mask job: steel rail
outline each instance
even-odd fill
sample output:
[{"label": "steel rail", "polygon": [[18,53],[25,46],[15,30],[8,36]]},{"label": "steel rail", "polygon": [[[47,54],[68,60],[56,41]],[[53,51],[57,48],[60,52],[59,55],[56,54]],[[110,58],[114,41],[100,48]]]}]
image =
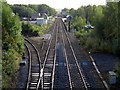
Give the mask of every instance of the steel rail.
[{"label": "steel rail", "polygon": [[98,75],[100,78],[102,82],[107,90],[111,90],[110,89],[107,84],[105,80],[103,78],[97,66],[94,61],[93,57],[91,55],[89,56],[95,69],[98,74]]},{"label": "steel rail", "polygon": [[52,80],[52,86],[51,90],[53,90],[54,86],[54,81],[55,73],[55,69],[56,59],[56,55],[57,43],[58,37],[57,39],[58,31],[58,27],[57,29],[56,36],[55,45],[55,49],[54,60],[53,67]]},{"label": "steel rail", "polygon": [[[47,51],[45,55],[44,61],[42,67],[44,73],[44,71],[45,67],[49,53],[51,47],[52,41],[54,37],[51,37],[50,40]],[[52,35],[50,36],[53,36],[55,32],[55,26],[57,25],[54,25]],[[44,87],[42,82],[42,84],[42,90]],[[57,57],[54,57],[54,61],[56,58]],[[54,56],[56,56],[55,54]],[[54,73],[53,72],[53,74],[54,74]]]},{"label": "steel rail", "polygon": [[[40,69],[41,69],[41,59],[40,59],[40,56],[38,51],[37,48],[27,38],[24,39],[26,42],[28,42],[34,49],[36,51],[36,55],[37,55],[38,61],[39,63],[38,64],[39,64],[39,77],[38,77],[38,82],[37,82],[37,85],[35,90],[38,90],[39,89],[40,81],[41,80],[40,74],[41,72],[40,72]],[[28,74],[28,82],[27,82],[27,87],[26,90],[28,90],[29,89],[30,79],[31,79],[31,73],[32,73],[32,64],[31,64],[31,61],[32,61],[32,55],[30,53],[29,74]],[[30,52],[30,49],[29,49],[29,52]],[[26,45],[27,45],[27,44]],[[28,46],[27,46],[28,47]]]},{"label": "steel rail", "polygon": [[[92,62],[93,67],[94,65],[95,70],[97,73],[103,84],[106,89],[106,90],[110,90],[110,89],[107,83],[102,76],[101,73],[98,68],[95,62],[94,61],[93,57],[90,55],[89,56],[89,57]],[[65,25],[64,23],[64,27],[66,27]],[[67,28],[65,28],[65,29],[66,29]]]},{"label": "steel rail", "polygon": [[[78,69],[82,79],[85,89],[88,90],[87,83],[86,82],[88,81],[85,81],[84,76],[82,72],[81,67],[80,67],[76,56],[73,48],[70,40],[66,31],[65,29],[64,31],[66,36],[69,43],[70,47],[72,51],[72,53],[76,62]],[[64,23],[62,20],[60,21],[63,23]]]},{"label": "steel rail", "polygon": [[28,61],[29,65],[28,63],[29,66],[28,71],[27,83],[26,86],[26,90],[28,90],[30,80],[31,70],[31,56],[32,58],[31,53],[29,47],[28,48],[27,44],[23,44],[26,46],[28,53],[29,63]]},{"label": "steel rail", "polygon": [[[68,59],[66,51],[66,49],[64,48],[65,59],[66,61],[67,69],[68,73],[67,71],[69,80],[70,85],[70,89],[72,90],[73,86],[72,88],[72,84],[70,72],[68,64]],[[60,35],[62,35],[62,39],[64,47],[65,47],[65,43],[65,41],[63,37],[63,33],[62,30],[60,30],[62,34]],[[61,25],[61,24],[60,23],[60,25]]]}]

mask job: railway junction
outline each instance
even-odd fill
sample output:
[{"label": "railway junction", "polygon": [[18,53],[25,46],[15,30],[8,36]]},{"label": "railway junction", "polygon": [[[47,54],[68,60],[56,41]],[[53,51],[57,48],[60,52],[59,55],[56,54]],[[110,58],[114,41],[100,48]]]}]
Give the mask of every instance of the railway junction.
[{"label": "railway junction", "polygon": [[101,74],[97,66],[92,57],[88,55],[83,51],[78,43],[77,44],[75,39],[74,39],[72,34],[66,30],[66,27],[64,23],[61,18],[56,18],[55,22],[54,23],[50,29],[48,35],[46,36],[49,36],[49,39],[43,42],[39,45],[33,45],[36,43],[31,42],[33,41],[25,37],[26,54],[25,54],[28,58],[27,66],[28,68],[27,76],[26,81],[26,87],[25,85],[26,90],[51,90],[96,90],[110,90],[109,86],[104,79]]}]

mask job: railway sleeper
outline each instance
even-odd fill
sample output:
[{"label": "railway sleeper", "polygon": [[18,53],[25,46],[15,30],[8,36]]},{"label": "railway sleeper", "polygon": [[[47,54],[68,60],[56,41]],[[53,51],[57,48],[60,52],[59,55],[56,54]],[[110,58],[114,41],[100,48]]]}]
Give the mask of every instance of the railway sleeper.
[{"label": "railway sleeper", "polygon": [[44,76],[51,76],[51,73],[44,73]]},{"label": "railway sleeper", "polygon": [[51,80],[51,76],[44,76],[44,82],[46,82],[47,80],[47,82]]},{"label": "railway sleeper", "polygon": [[37,78],[35,79],[36,78],[32,79],[33,80],[29,83],[34,83],[38,82],[38,79]]},{"label": "railway sleeper", "polygon": [[32,79],[33,80],[39,78],[39,75],[35,75],[31,77]]},{"label": "railway sleeper", "polygon": [[30,87],[36,87],[37,86],[37,82],[32,82],[31,84],[30,82]]},{"label": "railway sleeper", "polygon": [[46,67],[52,67],[53,65],[53,63],[48,63],[50,64],[46,64]]},{"label": "railway sleeper", "polygon": [[44,82],[43,84],[43,88],[46,89],[50,89],[51,87],[51,82]]},{"label": "railway sleeper", "polygon": [[49,61],[53,61],[53,56],[51,59],[50,57],[46,60]]},{"label": "railway sleeper", "polygon": [[43,87],[43,89],[48,89],[49,90],[51,88],[49,87]]},{"label": "railway sleeper", "polygon": [[43,78],[43,82],[46,83],[50,83],[51,81],[51,73],[45,73]]},{"label": "railway sleeper", "polygon": [[30,87],[30,90],[35,90],[37,88],[35,87]]},{"label": "railway sleeper", "polygon": [[32,73],[39,73],[39,70],[41,69],[37,68],[32,68],[31,72],[32,70]]},{"label": "railway sleeper", "polygon": [[32,76],[39,76],[39,73],[32,73]]},{"label": "railway sleeper", "polygon": [[32,67],[38,67],[39,69],[39,64],[32,64]]},{"label": "railway sleeper", "polygon": [[48,61],[45,63],[52,64],[53,64],[53,60],[52,61]]}]

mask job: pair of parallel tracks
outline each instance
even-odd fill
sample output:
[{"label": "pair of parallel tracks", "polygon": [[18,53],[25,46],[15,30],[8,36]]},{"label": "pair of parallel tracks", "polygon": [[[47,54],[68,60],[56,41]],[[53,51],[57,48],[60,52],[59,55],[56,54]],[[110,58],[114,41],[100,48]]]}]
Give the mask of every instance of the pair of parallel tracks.
[{"label": "pair of parallel tracks", "polygon": [[[58,66],[56,62],[57,61],[57,57],[60,57],[58,56],[57,55],[57,47],[61,44],[63,48],[64,59],[65,59],[63,67],[65,67],[67,71],[67,72],[65,71],[64,73],[67,73],[67,76],[62,78],[68,78],[69,80],[69,84],[67,88],[69,88],[71,90],[76,89],[85,90],[89,90],[90,86],[87,81],[82,69],[80,66],[76,56],[70,40],[68,35],[66,31],[61,27],[63,27],[62,23],[63,23],[61,19],[59,18],[57,19],[56,20],[53,29],[50,40],[49,41],[44,58],[43,63],[41,63],[40,56],[38,51],[32,43],[27,39],[25,39],[25,44],[28,49],[29,55],[29,72],[28,76],[27,89],[36,89],[36,90],[40,89],[44,90],[45,89],[53,90],[54,89],[59,89],[59,87],[57,88],[55,83],[57,78],[56,77],[58,71],[57,71],[56,67]],[[44,46],[43,47],[44,49]]]},{"label": "pair of parallel tracks", "polygon": [[[85,78],[77,61],[77,59],[75,55],[74,51],[71,44],[66,31],[62,31],[61,24],[62,23],[61,19],[57,19],[56,22],[56,24],[54,26],[52,36],[53,36],[50,40],[44,61],[43,66],[43,77],[42,88],[45,89],[54,89],[55,83],[54,85],[55,80],[55,76],[56,62],[56,52],[57,48],[56,48],[58,44],[62,43],[64,48],[65,59],[66,61],[65,60],[66,67],[68,72],[67,72],[69,80],[69,89],[72,89],[77,87],[78,88],[83,88],[81,89],[85,88],[87,90],[88,88],[87,81],[86,83]],[[68,57],[70,57],[72,59],[71,62],[72,65],[70,66],[70,61]],[[66,37],[66,38],[64,41],[64,37]],[[73,67],[70,67],[72,66],[73,64]],[[74,86],[75,84],[77,86]],[[73,76],[76,75],[75,77]],[[69,54],[71,55],[68,55]],[[74,85],[73,84],[74,82]]]},{"label": "pair of parallel tracks", "polygon": [[70,84],[70,88],[71,90],[74,89],[80,89],[84,90],[82,89],[88,90],[89,86],[87,82],[83,73],[82,74],[82,70],[79,64],[74,51],[70,40],[66,31],[66,30],[63,29],[62,26],[63,28],[62,23],[63,23],[61,19],[60,20],[59,24],[60,22],[60,28],[61,26],[60,30],[62,37],[61,35],[62,39],[62,42],[64,46],[64,51],[66,63],[67,68],[68,72],[69,80]]}]

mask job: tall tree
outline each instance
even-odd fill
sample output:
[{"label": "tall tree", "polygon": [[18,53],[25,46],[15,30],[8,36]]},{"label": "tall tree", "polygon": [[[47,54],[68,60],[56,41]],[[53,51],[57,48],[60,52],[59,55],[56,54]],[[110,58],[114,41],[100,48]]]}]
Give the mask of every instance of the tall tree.
[{"label": "tall tree", "polygon": [[45,4],[40,4],[42,5],[38,5],[38,11],[36,12],[45,12],[49,15],[55,15],[56,14],[56,10],[52,8]]},{"label": "tall tree", "polygon": [[37,12],[35,10],[26,5],[14,5],[12,6],[11,6],[13,10],[14,13],[19,15],[21,17],[30,17],[33,13]]},{"label": "tall tree", "polygon": [[71,17],[75,17],[76,15],[76,9],[75,11],[72,7],[69,11],[69,14],[73,16]]},{"label": "tall tree", "polygon": [[3,51],[2,55],[3,53],[2,61],[3,59],[2,64],[3,68],[2,70],[3,80],[1,81],[3,81],[2,85],[3,83],[3,88],[10,88],[10,80],[15,71],[19,65],[19,61],[21,56],[23,52],[24,47],[24,43],[23,38],[21,34],[21,24],[19,19],[18,16],[15,15],[12,11],[8,4],[5,2],[3,2],[2,5],[2,50],[3,48],[2,52]]}]

